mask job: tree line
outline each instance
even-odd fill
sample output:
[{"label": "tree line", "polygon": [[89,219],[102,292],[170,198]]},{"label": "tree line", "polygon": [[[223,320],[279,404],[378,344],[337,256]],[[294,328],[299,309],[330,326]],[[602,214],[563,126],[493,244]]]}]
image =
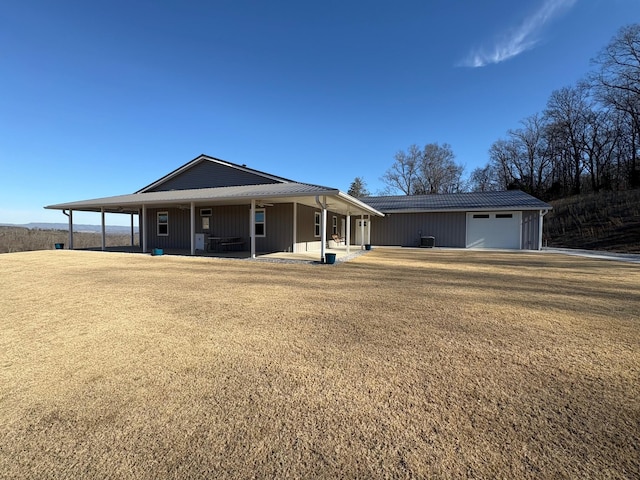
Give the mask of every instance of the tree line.
[{"label": "tree line", "polygon": [[[551,200],[585,192],[612,191],[640,188],[640,24],[633,24],[620,29],[607,46],[592,60],[593,70],[574,86],[565,87],[552,92],[543,111],[523,119],[518,127],[507,131],[505,137],[497,140],[490,146],[488,163],[472,171],[467,180],[463,179],[464,167],[456,162],[451,145],[431,143],[422,148],[412,144],[406,151],[399,151],[394,158],[394,162],[381,179],[387,187],[386,193],[402,192],[407,195],[519,189],[545,200]],[[368,193],[363,179],[358,177],[353,193]]]}]

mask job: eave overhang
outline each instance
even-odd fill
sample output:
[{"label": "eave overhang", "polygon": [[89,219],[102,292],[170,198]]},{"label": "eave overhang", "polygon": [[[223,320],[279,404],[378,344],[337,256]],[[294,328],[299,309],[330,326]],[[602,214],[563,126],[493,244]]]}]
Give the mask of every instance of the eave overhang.
[{"label": "eave overhang", "polygon": [[290,203],[295,202],[317,208],[315,200],[316,196],[327,197],[327,206],[329,210],[342,214],[384,216],[383,213],[353,197],[336,189],[292,182],[287,183],[211,188],[138,193],[49,205],[45,209],[119,213],[138,213],[142,207],[188,207],[192,202],[197,206],[210,206],[248,204],[253,200],[272,203]]}]

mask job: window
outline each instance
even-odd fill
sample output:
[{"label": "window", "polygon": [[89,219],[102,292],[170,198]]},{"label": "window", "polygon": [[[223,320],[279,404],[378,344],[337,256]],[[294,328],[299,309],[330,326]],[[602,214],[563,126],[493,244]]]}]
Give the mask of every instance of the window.
[{"label": "window", "polygon": [[208,231],[210,228],[210,217],[206,216],[203,216],[202,219],[202,230],[204,231]]},{"label": "window", "polygon": [[168,212],[157,212],[157,236],[168,236],[168,227],[169,219]]},{"label": "window", "polygon": [[201,208],[200,211],[200,215],[203,217],[212,215],[212,209],[210,208]]},{"label": "window", "polygon": [[265,209],[255,209],[255,235],[258,237],[262,237],[266,236],[266,226]]},{"label": "window", "polygon": [[314,229],[314,233],[315,237],[320,237],[321,235],[321,213],[319,212],[315,212]]},{"label": "window", "polygon": [[490,215],[488,214],[474,214],[473,217],[474,219],[479,218],[486,219],[490,218]]},{"label": "window", "polygon": [[511,214],[496,214],[496,219],[505,218],[513,218],[513,215]]},{"label": "window", "polygon": [[337,235],[338,233],[338,228],[337,217],[335,216],[333,216],[332,221],[332,234]]}]

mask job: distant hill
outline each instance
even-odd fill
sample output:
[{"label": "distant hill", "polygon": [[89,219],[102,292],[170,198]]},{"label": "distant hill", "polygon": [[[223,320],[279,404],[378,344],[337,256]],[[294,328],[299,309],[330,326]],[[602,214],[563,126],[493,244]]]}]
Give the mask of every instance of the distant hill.
[{"label": "distant hill", "polygon": [[550,202],[554,208],[544,219],[544,233],[545,243],[551,247],[561,247],[608,251],[626,253],[640,253],[640,189],[618,192],[604,192],[576,196]]},{"label": "distant hill", "polygon": [[[68,223],[41,223],[33,222],[26,224],[16,224],[0,223],[0,226],[6,226],[26,228],[32,230],[61,230],[68,231]],[[74,224],[73,227],[74,232],[80,232],[101,233],[102,229],[101,225]],[[112,234],[130,234],[131,230],[129,226],[119,226],[107,225],[105,228],[107,233]],[[134,232],[138,233],[138,227],[134,225]]]}]

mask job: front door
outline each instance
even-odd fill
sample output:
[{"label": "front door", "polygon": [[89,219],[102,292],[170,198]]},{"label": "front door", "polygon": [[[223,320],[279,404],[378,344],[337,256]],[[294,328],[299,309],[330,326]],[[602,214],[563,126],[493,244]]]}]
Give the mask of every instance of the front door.
[{"label": "front door", "polygon": [[[366,242],[367,235],[368,221],[367,219],[356,219],[355,238],[355,245],[361,245]],[[364,236],[364,243],[363,240],[363,234]]]}]

